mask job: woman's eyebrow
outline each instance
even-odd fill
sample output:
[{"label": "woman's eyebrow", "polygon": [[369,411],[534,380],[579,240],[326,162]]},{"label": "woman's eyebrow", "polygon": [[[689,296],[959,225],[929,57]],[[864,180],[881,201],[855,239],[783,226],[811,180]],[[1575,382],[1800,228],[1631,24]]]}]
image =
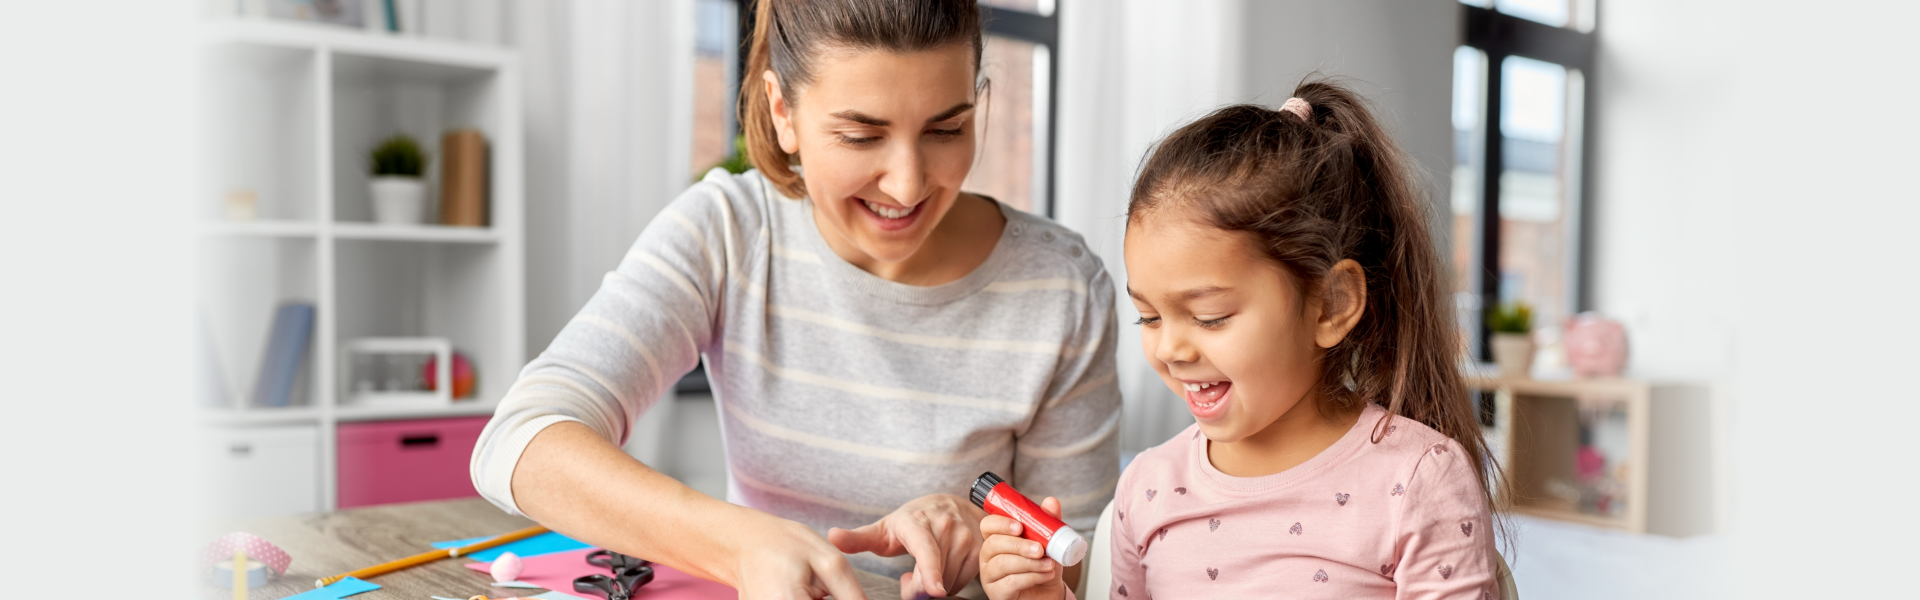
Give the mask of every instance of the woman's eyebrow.
[{"label": "woman's eyebrow", "polygon": [[[876,117],[854,110],[844,110],[838,112],[830,113],[831,116],[873,127],[886,127],[891,125],[891,121]],[[973,103],[963,102],[937,114],[927,119],[926,123],[933,123],[953,118],[975,107]]]}]

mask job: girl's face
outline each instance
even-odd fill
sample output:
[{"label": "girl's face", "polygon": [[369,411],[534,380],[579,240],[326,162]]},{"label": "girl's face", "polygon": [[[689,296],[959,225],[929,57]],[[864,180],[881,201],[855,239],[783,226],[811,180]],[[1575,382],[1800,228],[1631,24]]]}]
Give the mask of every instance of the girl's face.
[{"label": "girl's face", "polygon": [[1357,263],[1342,261],[1328,277],[1333,293],[1306,294],[1298,279],[1254,248],[1242,233],[1225,232],[1178,214],[1183,209],[1169,208],[1130,223],[1124,243],[1128,293],[1141,316],[1143,353],[1169,388],[1184,398],[1204,434],[1213,442],[1230,443],[1283,430],[1277,423],[1319,416],[1316,410],[1293,410],[1318,400],[1309,397],[1319,380],[1323,350],[1338,343],[1358,320],[1363,298]]},{"label": "girl's face", "polygon": [[870,270],[878,263],[899,263],[915,256],[952,206],[974,160],[975,76],[971,46],[957,44],[909,54],[824,48],[817,56],[814,81],[796,92],[798,104],[786,102],[772,73],[765,74],[774,123],[783,151],[800,156],[807,190],[816,207],[815,222],[836,251],[854,250],[850,262]]}]

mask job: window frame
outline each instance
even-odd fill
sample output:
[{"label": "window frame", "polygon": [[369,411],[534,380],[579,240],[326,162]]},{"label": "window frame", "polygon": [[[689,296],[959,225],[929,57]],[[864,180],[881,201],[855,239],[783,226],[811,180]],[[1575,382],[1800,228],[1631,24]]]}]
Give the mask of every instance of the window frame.
[{"label": "window frame", "polygon": [[[1500,283],[1501,217],[1499,210],[1500,178],[1505,169],[1504,142],[1501,119],[1504,58],[1516,56],[1557,64],[1569,69],[1578,69],[1583,77],[1577,181],[1573,188],[1579,196],[1571,251],[1575,252],[1572,295],[1575,313],[1591,309],[1592,224],[1594,211],[1592,166],[1596,135],[1598,82],[1595,71],[1596,33],[1580,31],[1572,26],[1557,27],[1485,8],[1461,3],[1461,44],[1479,50],[1485,54],[1481,111],[1480,174],[1477,264],[1479,309],[1476,359],[1490,360],[1492,335],[1485,314],[1498,305]],[[1599,0],[1587,0],[1595,3],[1592,14],[1597,16]]]}]

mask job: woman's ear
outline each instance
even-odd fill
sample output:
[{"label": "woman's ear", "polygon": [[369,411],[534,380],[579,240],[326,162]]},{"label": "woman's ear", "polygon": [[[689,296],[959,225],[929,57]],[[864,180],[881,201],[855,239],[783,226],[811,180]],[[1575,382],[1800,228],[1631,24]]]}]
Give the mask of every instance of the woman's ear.
[{"label": "woman's ear", "polygon": [[1358,263],[1350,259],[1344,259],[1331,268],[1324,279],[1320,297],[1320,310],[1316,326],[1315,341],[1320,348],[1330,348],[1340,343],[1357,324],[1364,312],[1367,292],[1364,272]]},{"label": "woman's ear", "polygon": [[763,72],[763,81],[766,86],[770,112],[781,149],[789,155],[797,155],[799,150],[789,106],[785,101],[777,76],[771,69]]}]

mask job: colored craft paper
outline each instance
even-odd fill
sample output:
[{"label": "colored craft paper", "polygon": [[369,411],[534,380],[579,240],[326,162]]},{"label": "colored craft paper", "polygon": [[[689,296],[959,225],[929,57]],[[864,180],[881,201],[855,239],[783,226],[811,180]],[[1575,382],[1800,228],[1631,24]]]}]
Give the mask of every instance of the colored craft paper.
[{"label": "colored craft paper", "polygon": [[549,591],[549,592],[530,597],[545,600],[589,600],[591,599],[581,597],[556,591]]},{"label": "colored craft paper", "polygon": [[[571,592],[573,579],[585,575],[610,573],[606,568],[588,564],[584,560],[592,548],[523,558],[525,568],[519,580],[535,584],[549,590]],[[726,585],[705,580],[656,563],[652,566],[655,571],[655,579],[642,588],[636,600],[736,600],[739,596],[734,589]],[[467,568],[484,574],[490,572],[490,562],[473,562],[466,564]]]},{"label": "colored craft paper", "polygon": [[338,600],[345,597],[369,591],[379,589],[381,586],[352,577],[348,577],[340,581],[324,587],[285,597],[281,600]]},{"label": "colored craft paper", "polygon": [[[590,548],[588,544],[573,539],[556,532],[550,532],[494,547],[468,555],[471,559],[490,562],[505,552],[511,552],[523,558],[547,554]],[[431,543],[434,548],[454,548],[487,540],[495,536],[482,537]]]}]

